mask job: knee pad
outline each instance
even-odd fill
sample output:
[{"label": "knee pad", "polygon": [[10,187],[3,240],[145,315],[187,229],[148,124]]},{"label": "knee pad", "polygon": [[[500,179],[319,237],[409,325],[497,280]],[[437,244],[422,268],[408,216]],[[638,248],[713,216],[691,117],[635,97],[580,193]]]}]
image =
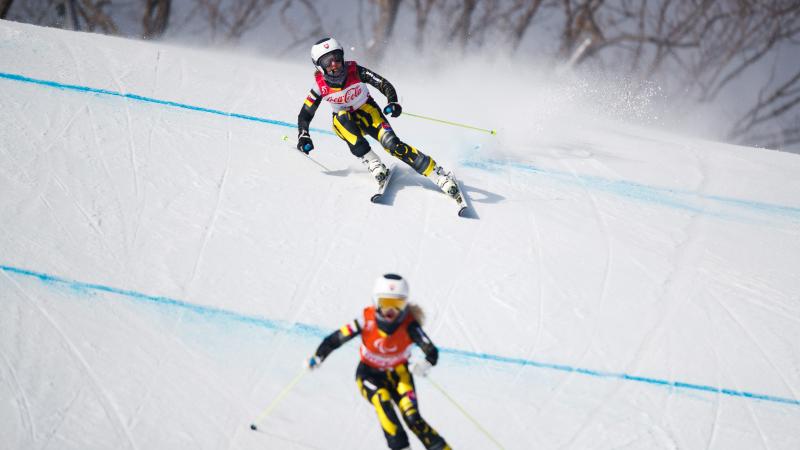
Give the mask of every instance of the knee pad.
[{"label": "knee pad", "polygon": [[403,142],[392,132],[388,131],[381,139],[381,143],[385,150],[394,156],[404,161],[410,165],[414,157],[416,151]]},{"label": "knee pad", "polygon": [[393,131],[389,130],[384,132],[383,136],[381,136],[380,142],[383,147],[388,151],[393,152],[397,145],[402,143],[399,139],[394,133]]}]

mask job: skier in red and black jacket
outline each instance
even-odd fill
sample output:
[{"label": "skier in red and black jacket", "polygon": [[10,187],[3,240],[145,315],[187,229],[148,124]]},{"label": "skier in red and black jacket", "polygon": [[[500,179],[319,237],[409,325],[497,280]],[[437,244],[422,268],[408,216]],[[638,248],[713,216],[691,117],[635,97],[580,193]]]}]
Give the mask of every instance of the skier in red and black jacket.
[{"label": "skier in red and black jacket", "polygon": [[[401,141],[396,135],[383,113],[398,117],[402,112],[394,87],[383,77],[353,61],[345,61],[343,47],[334,38],[324,38],[311,47],[311,58],[316,68],[315,83],[306,99],[298,117],[298,137],[297,148],[308,154],[314,147],[309,132],[310,123],[323,99],[331,105],[333,112],[333,131],[347,143],[352,154],[360,159],[380,184],[388,175],[388,169],[371,149],[366,136],[377,139],[387,152],[403,161],[420,174],[430,178],[447,194],[460,201],[461,194],[452,174],[445,171],[434,159],[415,148]],[[388,103],[382,111],[370,95],[367,84],[373,86],[386,96]]]}]

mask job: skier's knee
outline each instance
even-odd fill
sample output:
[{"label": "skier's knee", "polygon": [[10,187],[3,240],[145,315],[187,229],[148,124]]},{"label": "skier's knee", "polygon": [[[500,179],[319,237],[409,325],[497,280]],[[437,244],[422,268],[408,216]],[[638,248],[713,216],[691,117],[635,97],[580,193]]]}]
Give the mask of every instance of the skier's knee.
[{"label": "skier's knee", "polygon": [[392,132],[388,130],[382,137],[380,142],[387,152],[400,159],[407,162],[411,161],[413,150],[408,145],[404,143]]},{"label": "skier's knee", "polygon": [[391,395],[386,388],[381,387],[374,391],[370,399],[370,401],[373,405],[377,414],[379,422],[390,449],[403,449],[408,448],[408,437],[400,424],[392,405]]},{"label": "skier's knee", "polygon": [[358,157],[362,157],[370,151],[370,146],[366,139],[361,138],[356,141],[356,143],[350,147],[351,152],[354,156]]},{"label": "skier's knee", "polygon": [[389,148],[393,147],[396,143],[400,141],[397,137],[393,131],[389,130],[384,132],[382,136],[380,137],[380,141],[381,145],[388,149]]},{"label": "skier's knee", "polygon": [[417,411],[415,411],[409,414],[404,414],[405,421],[409,428],[416,434],[424,433],[428,427],[427,423],[424,420]]},{"label": "skier's knee", "polygon": [[409,445],[408,435],[407,434],[399,423],[392,422],[390,418],[386,416],[381,416],[379,412],[379,418],[389,449],[407,449]]}]

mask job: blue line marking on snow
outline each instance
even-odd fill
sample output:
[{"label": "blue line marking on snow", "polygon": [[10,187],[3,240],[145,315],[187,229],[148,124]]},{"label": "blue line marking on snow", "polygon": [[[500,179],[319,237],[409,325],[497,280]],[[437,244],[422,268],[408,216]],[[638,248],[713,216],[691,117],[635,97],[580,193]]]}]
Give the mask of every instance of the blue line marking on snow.
[{"label": "blue line marking on snow", "polygon": [[[730,208],[800,219],[800,207],[792,207],[711,195],[705,195],[694,192],[648,186],[624,180],[615,180],[543,169],[531,164],[493,159],[469,159],[461,163],[466,167],[489,171],[507,168],[548,176],[561,182],[601,191],[633,199],[689,211],[695,213],[701,213],[724,218],[740,218]],[[263,118],[153,98],[130,93],[122,93],[109,90],[31,78],[22,75],[0,72],[0,79],[4,79],[73,91],[118,97],[177,108],[291,128],[296,128],[296,124],[278,120]],[[312,131],[329,135],[335,135],[331,130],[311,128]]]},{"label": "blue line marking on snow", "polygon": [[[263,123],[297,129],[297,125],[293,123],[224,111],[170,101],[147,97],[131,93],[124,93],[103,89],[93,88],[84,86],[67,84],[46,80],[36,79],[20,75],[0,72],[0,78],[66,90],[119,97],[149,103],[157,104],[200,112]],[[333,131],[320,129],[311,128],[312,131],[325,134],[334,135]]]},{"label": "blue line marking on snow", "polygon": [[800,406],[800,400],[722,388],[678,381],[671,381],[622,373],[599,371],[565,365],[547,363],[515,358],[443,348],[440,352],[454,354],[464,357],[517,365],[534,367],[581,374],[601,378],[626,380],[667,387],[710,392],[729,396],[755,399],[798,406]]},{"label": "blue line marking on snow", "polygon": [[[60,285],[77,290],[91,290],[113,294],[139,301],[187,310],[205,316],[220,319],[225,319],[273,330],[320,338],[326,336],[330,331],[313,325],[266,319],[217,308],[193,304],[167,297],[149,295],[129,290],[115,288],[97,284],[81,282],[47,274],[0,264],[0,271],[41,280],[44,284]],[[441,348],[440,351],[465,358],[522,366],[527,366],[585,375],[600,378],[625,380],[673,388],[709,392],[728,396],[760,400],[796,406],[800,406],[800,400],[677,381],[671,381],[622,373],[601,371],[560,364],[555,364],[517,358],[446,348]]]},{"label": "blue line marking on snow", "polygon": [[646,202],[688,211],[694,213],[700,213],[725,218],[741,218],[741,210],[770,215],[787,217],[795,220],[800,219],[800,207],[794,207],[713,195],[706,195],[691,191],[651,186],[620,179],[609,179],[596,176],[582,175],[545,169],[526,163],[508,160],[486,159],[469,159],[461,162],[464,166],[487,171],[495,171],[509,168],[545,176],[560,182]]}]

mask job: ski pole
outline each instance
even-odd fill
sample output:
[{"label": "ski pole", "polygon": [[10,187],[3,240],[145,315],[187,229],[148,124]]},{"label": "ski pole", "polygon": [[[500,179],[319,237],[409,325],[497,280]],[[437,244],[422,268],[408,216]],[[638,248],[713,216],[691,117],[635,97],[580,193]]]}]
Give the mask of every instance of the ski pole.
[{"label": "ski pole", "polygon": [[424,116],[406,112],[402,114],[414,117],[437,122],[470,129],[486,132],[495,135],[497,134],[496,130],[492,129],[486,129],[465,124]]},{"label": "ski pole", "polygon": [[[331,171],[324,165],[310,156],[309,154],[293,147],[296,150],[301,152],[308,159],[320,167],[327,172]],[[283,135],[281,138],[286,144],[291,146],[288,135]]]},{"label": "ski pole", "polygon": [[308,370],[304,367],[283,389],[250,426],[251,430],[257,430],[257,424],[261,422],[269,416],[280,402],[299,381]]},{"label": "ski pole", "polygon": [[442,394],[468,419],[484,434],[500,449],[503,450],[504,448],[492,435],[457,402],[439,385],[429,376],[425,378]]}]

